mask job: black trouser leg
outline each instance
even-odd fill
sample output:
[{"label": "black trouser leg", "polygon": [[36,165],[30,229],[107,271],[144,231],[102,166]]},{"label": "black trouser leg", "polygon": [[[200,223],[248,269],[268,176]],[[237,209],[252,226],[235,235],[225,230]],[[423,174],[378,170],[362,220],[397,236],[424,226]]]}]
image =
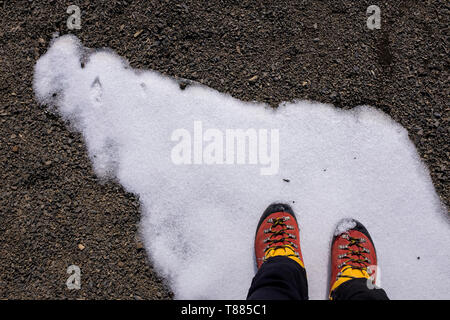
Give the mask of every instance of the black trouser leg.
[{"label": "black trouser leg", "polygon": [[268,259],[260,268],[252,281],[247,297],[248,300],[308,300],[308,290],[306,272],[297,262],[287,257],[280,256]]},{"label": "black trouser leg", "polygon": [[388,296],[384,290],[380,288],[377,289],[373,288],[371,290],[367,284],[367,279],[352,279],[341,284],[332,294],[333,300],[389,300]]}]

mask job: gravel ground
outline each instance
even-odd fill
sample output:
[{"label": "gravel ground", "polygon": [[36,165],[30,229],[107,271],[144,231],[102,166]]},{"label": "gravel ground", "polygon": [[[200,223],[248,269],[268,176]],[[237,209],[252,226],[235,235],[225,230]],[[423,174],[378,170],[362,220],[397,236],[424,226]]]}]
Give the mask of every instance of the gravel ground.
[{"label": "gravel ground", "polygon": [[[275,106],[282,101],[309,99],[333,104],[346,109],[365,103],[381,109],[405,127],[430,171],[436,189],[445,205],[449,206],[449,57],[448,46],[450,6],[446,1],[354,1],[340,0],[318,1],[307,0],[247,1],[75,1],[0,1],[0,163],[0,298],[29,299],[71,298],[84,299],[170,299],[173,295],[154,271],[139,239],[139,202],[114,182],[102,183],[94,176],[81,136],[68,130],[60,118],[48,112],[34,100],[32,89],[33,66],[38,58],[45,52],[54,33],[75,33],[89,48],[109,47],[128,59],[133,67],[154,69],[168,75],[194,80],[243,100],[263,101]],[[82,290],[67,290],[65,283],[68,277],[66,270],[72,263],[81,267]],[[69,3],[81,7],[81,30],[68,31],[66,10]],[[366,8],[373,3],[381,8],[381,30],[368,30]]]}]

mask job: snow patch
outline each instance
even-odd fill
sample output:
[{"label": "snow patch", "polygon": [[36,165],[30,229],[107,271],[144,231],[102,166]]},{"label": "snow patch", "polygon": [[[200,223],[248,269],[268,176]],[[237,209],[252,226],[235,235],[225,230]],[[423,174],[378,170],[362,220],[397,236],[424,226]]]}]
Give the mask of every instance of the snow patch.
[{"label": "snow patch", "polygon": [[353,219],[349,218],[347,218],[341,220],[336,227],[334,234],[336,236],[337,236],[346,232],[349,230],[353,229],[356,225],[356,223]]},{"label": "snow patch", "polygon": [[[158,272],[166,278],[178,299],[244,299],[255,271],[253,252],[254,232],[261,214],[269,204],[279,201],[289,203],[296,213],[301,230],[301,241],[312,299],[324,299],[327,295],[329,247],[336,223],[344,217],[354,217],[367,227],[376,246],[383,278],[382,285],[392,299],[450,299],[449,222],[447,212],[441,205],[428,174],[408,136],[407,131],[381,112],[366,105],[345,111],[329,105],[305,101],[282,104],[276,111],[261,103],[247,103],[203,86],[193,85],[181,90],[177,81],[153,71],[132,70],[123,59],[110,51],[86,51],[76,37],[64,36],[56,39],[35,65],[34,91],[38,100],[54,109],[82,133],[94,168],[99,177],[116,179],[125,189],[138,195],[142,205],[141,231],[147,251]],[[195,121],[201,121],[204,127],[223,131],[230,129],[275,129],[279,131],[279,169],[277,174],[261,176],[258,165],[175,165],[170,157],[174,144],[170,139],[172,133],[179,128],[192,132]]]}]

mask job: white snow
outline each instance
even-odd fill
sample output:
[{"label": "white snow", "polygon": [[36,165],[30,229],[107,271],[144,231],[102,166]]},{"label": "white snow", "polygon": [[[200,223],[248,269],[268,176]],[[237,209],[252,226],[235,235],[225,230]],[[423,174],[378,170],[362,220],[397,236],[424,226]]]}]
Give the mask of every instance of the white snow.
[{"label": "white snow", "polygon": [[[125,189],[138,195],[142,205],[141,229],[149,256],[160,274],[168,280],[178,299],[244,299],[255,271],[253,241],[256,225],[263,210],[273,201],[283,201],[290,204],[296,213],[301,229],[301,242],[312,299],[323,299],[327,297],[329,248],[336,224],[344,217],[353,217],[366,225],[376,245],[383,280],[381,284],[392,299],[450,299],[450,233],[448,214],[439,201],[426,168],[421,161],[405,129],[381,112],[368,106],[362,106],[346,111],[327,105],[306,101],[281,104],[276,111],[261,103],[246,103],[206,87],[195,85],[182,90],[175,81],[156,72],[132,70],[123,59],[109,51],[101,50],[88,55],[77,38],[70,36],[56,38],[46,54],[39,59],[35,68],[34,90],[39,101],[55,109],[82,133],[94,168],[99,177],[116,179]],[[261,164],[174,164],[170,155],[176,143],[170,139],[175,130],[184,129],[192,133],[195,121],[201,121],[204,130],[215,129],[225,133],[227,129],[279,130],[279,172],[271,175],[260,175]],[[81,68],[80,59],[86,59],[85,67]]]},{"label": "white snow", "polygon": [[336,227],[334,234],[336,236],[337,236],[348,231],[356,226],[356,222],[353,219],[349,218],[345,218],[341,220]]}]

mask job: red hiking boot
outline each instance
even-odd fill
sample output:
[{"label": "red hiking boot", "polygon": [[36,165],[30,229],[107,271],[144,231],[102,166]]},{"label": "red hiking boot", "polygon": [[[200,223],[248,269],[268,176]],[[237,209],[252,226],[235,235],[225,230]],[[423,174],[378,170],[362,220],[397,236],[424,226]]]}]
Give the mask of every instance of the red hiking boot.
[{"label": "red hiking boot", "polygon": [[272,204],[263,213],[258,224],[255,239],[255,251],[257,266],[259,269],[263,263],[271,257],[280,256],[285,256],[297,262],[304,268],[303,260],[300,246],[299,229],[295,215],[290,206],[285,204]]},{"label": "red hiking boot", "polygon": [[330,291],[330,299],[332,299],[332,293],[343,283],[352,279],[359,278],[366,278],[374,284],[376,279],[376,274],[377,258],[374,245],[369,233],[365,227],[359,221],[352,219],[344,219],[338,224],[333,238],[331,250],[331,268]]}]

